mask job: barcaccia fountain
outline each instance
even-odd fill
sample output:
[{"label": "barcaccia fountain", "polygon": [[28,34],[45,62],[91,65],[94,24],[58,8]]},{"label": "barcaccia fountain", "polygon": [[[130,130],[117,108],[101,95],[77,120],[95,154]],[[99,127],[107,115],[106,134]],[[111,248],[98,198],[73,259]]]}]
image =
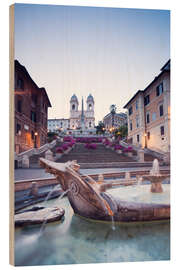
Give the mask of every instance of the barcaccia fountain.
[{"label": "barcaccia fountain", "polygon": [[[141,175],[141,179],[132,176],[127,172],[124,179],[106,180],[105,175],[99,175],[96,182],[89,176],[81,175],[78,164],[74,161],[63,163],[57,163],[44,159],[40,159],[41,165],[49,172],[55,175],[63,190],[62,195],[55,199],[36,203],[32,211],[29,207],[21,214],[25,215],[29,210],[33,221],[42,217],[43,223],[37,220],[35,225],[28,225],[21,227],[16,227],[15,232],[15,266],[48,265],[117,262],[125,262],[170,260],[170,223],[169,184],[162,183],[163,192],[159,193],[151,192],[151,185],[141,182],[152,177],[157,171],[151,171],[151,174]],[[64,198],[63,194],[68,194]],[[54,193],[53,188],[50,192]],[[160,179],[157,174],[156,178]],[[51,221],[53,216],[54,222]],[[22,222],[24,223],[24,215]]]},{"label": "barcaccia fountain", "polygon": [[[67,195],[69,201],[74,211],[74,213],[80,216],[96,220],[111,221],[113,215],[113,220],[117,222],[126,222],[162,220],[169,219],[170,217],[170,205],[166,204],[151,203],[131,202],[117,198],[104,191],[113,186],[109,183],[103,183],[100,181],[96,181],[89,176],[84,180],[80,174],[79,171],[80,166],[74,161],[69,161],[65,163],[58,163],[41,158],[40,159],[40,165],[48,172],[55,175],[64,192],[68,190]],[[142,176],[143,181],[144,179],[150,180],[152,184],[151,191],[154,192],[162,192],[161,183],[168,175],[160,175],[157,161],[155,160],[150,174]]]}]

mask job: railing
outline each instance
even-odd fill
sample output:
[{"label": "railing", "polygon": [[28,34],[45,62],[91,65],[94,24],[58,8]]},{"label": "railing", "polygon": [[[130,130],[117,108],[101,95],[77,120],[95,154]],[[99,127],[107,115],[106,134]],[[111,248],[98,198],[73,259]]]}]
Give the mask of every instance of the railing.
[{"label": "railing", "polygon": [[21,161],[22,160],[24,156],[26,156],[30,157],[34,155],[38,155],[48,150],[48,149],[52,149],[56,144],[56,142],[58,141],[54,140],[50,143],[47,143],[39,148],[33,148],[26,151],[22,152],[19,154],[15,154],[15,160]]},{"label": "railing", "polygon": [[150,148],[146,148],[144,149],[143,149],[146,154],[149,154],[153,156],[158,158],[163,159],[165,153],[160,152],[162,153],[149,149]]},{"label": "railing", "polygon": [[[158,151],[147,148],[143,148],[144,152],[144,153],[149,154],[157,158],[163,159],[165,153],[162,151]],[[133,149],[134,150],[138,152],[138,151],[142,149],[140,146],[132,145],[134,144],[129,144],[125,142],[121,141],[120,144],[121,145],[127,148],[129,146],[131,146]]]}]

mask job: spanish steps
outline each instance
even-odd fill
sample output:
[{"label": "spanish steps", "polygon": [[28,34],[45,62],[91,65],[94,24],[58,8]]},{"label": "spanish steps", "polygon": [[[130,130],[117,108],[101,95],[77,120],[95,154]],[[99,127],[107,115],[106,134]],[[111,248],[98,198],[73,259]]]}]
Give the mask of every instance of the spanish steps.
[{"label": "spanish steps", "polygon": [[[112,167],[116,165],[116,167],[120,165],[117,164],[121,163],[123,164],[125,163],[130,166],[132,162],[136,162],[135,158],[137,154],[136,151],[133,151],[133,158],[129,157],[124,154],[119,154],[114,151],[110,149],[107,149],[103,144],[99,143],[97,144],[97,148],[95,149],[87,149],[85,148],[83,143],[76,143],[74,147],[68,154],[64,154],[61,158],[57,159],[56,162],[66,162],[69,160],[77,160],[77,163],[82,164],[94,164],[105,164],[110,164],[106,167],[112,166]],[[40,157],[44,157],[46,153],[43,153],[39,155],[33,155],[30,159],[30,167],[39,167],[38,161]],[[145,162],[152,162],[154,158],[153,156],[149,154],[145,154]],[[54,157],[56,153],[56,148],[62,144],[57,142],[56,146],[51,149],[51,152],[52,150]],[[105,165],[104,166],[101,167],[105,167]]]}]

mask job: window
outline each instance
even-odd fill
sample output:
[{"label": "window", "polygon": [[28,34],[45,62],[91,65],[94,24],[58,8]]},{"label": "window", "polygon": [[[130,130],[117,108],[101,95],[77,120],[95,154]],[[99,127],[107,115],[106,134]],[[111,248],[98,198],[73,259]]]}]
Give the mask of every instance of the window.
[{"label": "window", "polygon": [[17,103],[17,111],[21,113],[22,111],[22,100],[18,100]]},{"label": "window", "polygon": [[139,142],[140,141],[139,134],[137,134],[137,142]]},{"label": "window", "polygon": [[150,123],[150,116],[148,112],[146,115],[146,123]]},{"label": "window", "polygon": [[144,104],[145,106],[149,104],[150,102],[150,96],[148,94],[145,98],[144,96]]},{"label": "window", "polygon": [[137,98],[136,103],[136,110],[138,110],[139,104],[139,100]]},{"label": "window", "polygon": [[139,116],[136,116],[136,127],[139,128]]},{"label": "window", "polygon": [[161,83],[161,84],[157,86],[156,91],[156,96],[160,96],[163,92],[163,83]]},{"label": "window", "polygon": [[32,122],[36,122],[36,113],[33,111],[31,111],[31,118]]},{"label": "window", "polygon": [[163,116],[164,112],[163,111],[163,104],[159,106],[159,109],[160,117]]},{"label": "window", "polygon": [[133,112],[132,105],[129,109],[129,114],[130,116]]},{"label": "window", "polygon": [[89,110],[92,110],[92,104],[89,104]]},{"label": "window", "polygon": [[130,123],[130,130],[132,130],[132,120]]},{"label": "window", "polygon": [[75,110],[75,104],[72,105],[72,110]]},{"label": "window", "polygon": [[150,132],[148,132],[147,135],[148,140],[150,140]]},{"label": "window", "polygon": [[164,126],[161,126],[160,129],[161,136],[165,135],[164,134]]},{"label": "window", "polygon": [[24,81],[20,78],[18,78],[17,81],[17,88],[19,88],[23,90],[24,90]]},{"label": "window", "polygon": [[17,123],[16,126],[16,134],[20,134],[21,130],[21,125]]},{"label": "window", "polygon": [[155,121],[156,119],[156,113],[154,111],[152,114],[152,121]]},{"label": "window", "polygon": [[91,122],[89,122],[89,127],[91,127]]}]

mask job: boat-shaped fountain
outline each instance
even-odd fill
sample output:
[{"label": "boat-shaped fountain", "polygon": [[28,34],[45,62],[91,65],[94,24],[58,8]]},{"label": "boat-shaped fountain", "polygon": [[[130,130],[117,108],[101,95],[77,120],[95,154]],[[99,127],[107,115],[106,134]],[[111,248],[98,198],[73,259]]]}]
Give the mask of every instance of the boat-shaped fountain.
[{"label": "boat-shaped fountain", "polygon": [[[69,161],[65,163],[58,163],[44,159],[45,158],[40,158],[40,165],[48,172],[55,175],[61,186],[64,191],[68,191],[67,193],[68,199],[74,211],[74,213],[80,216],[96,220],[112,221],[112,216],[114,221],[119,222],[136,222],[170,219],[170,204],[155,203],[151,203],[131,202],[117,198],[106,192],[106,189],[113,187],[111,183],[105,183],[101,181],[97,182],[88,175],[84,180],[79,172],[80,166],[74,161]],[[168,175],[161,177],[160,174],[154,173],[153,168],[150,175],[141,176],[143,180],[146,179],[150,180],[153,184],[158,183],[168,176]],[[153,187],[150,191],[154,192]],[[160,184],[156,185],[159,187]]]}]

